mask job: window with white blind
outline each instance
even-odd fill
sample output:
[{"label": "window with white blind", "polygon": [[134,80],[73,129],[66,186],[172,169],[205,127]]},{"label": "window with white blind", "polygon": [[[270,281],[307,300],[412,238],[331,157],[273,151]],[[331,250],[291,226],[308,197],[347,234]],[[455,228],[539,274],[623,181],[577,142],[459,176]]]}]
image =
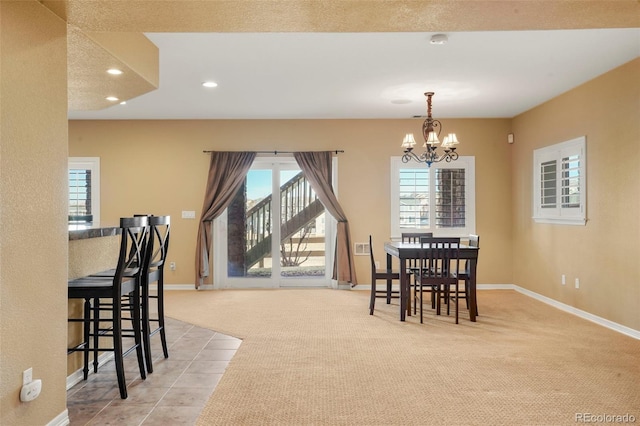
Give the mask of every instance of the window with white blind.
[{"label": "window with white blind", "polygon": [[475,157],[462,157],[451,163],[434,163],[430,167],[415,162],[403,163],[400,157],[391,157],[391,238],[400,238],[402,232],[432,232],[436,236],[465,236],[475,232]]},{"label": "window with white blind", "polygon": [[568,141],[535,150],[533,157],[533,184],[533,218],[536,222],[581,225],[586,224],[586,141],[584,136]]},{"label": "window with white blind", "polygon": [[68,215],[70,224],[98,224],[100,220],[100,161],[99,157],[70,157],[68,160]]}]

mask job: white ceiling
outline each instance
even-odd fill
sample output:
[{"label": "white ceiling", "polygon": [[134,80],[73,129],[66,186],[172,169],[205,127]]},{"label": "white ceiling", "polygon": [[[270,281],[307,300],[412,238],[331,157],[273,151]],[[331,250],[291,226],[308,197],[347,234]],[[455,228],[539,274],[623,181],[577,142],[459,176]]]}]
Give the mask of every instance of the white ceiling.
[{"label": "white ceiling", "polygon": [[[513,117],[635,58],[640,56],[640,28],[626,29],[475,32],[448,33],[449,42],[444,45],[432,45],[429,41],[433,33],[146,33],[147,37],[158,46],[160,54],[160,88],[130,101],[125,105],[117,105],[98,111],[69,111],[69,119],[209,119],[406,118],[426,114],[424,91],[433,91],[433,114],[435,118],[481,117]],[[200,85],[205,79],[218,82],[218,88],[206,89]]]}]

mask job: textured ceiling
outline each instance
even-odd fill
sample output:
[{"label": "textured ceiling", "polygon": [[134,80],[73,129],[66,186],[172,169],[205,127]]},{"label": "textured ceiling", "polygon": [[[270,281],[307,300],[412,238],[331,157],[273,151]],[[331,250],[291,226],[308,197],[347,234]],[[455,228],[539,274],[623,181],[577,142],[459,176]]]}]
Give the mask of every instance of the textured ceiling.
[{"label": "textured ceiling", "polygon": [[42,3],[57,13],[71,24],[86,31],[157,32],[385,32],[408,31],[438,32],[453,31],[479,31],[637,27],[639,18],[637,0],[607,0],[601,1],[579,0],[522,0],[510,1],[488,0],[387,1],[373,0],[262,0],[258,1],[234,0],[202,0],[198,1],[180,0],[139,0],[119,1],[69,0],[65,1],[43,1]]},{"label": "textured ceiling", "polygon": [[[43,4],[69,23],[69,110],[91,110],[111,105],[104,97],[115,93],[122,100],[132,99],[155,89],[158,84],[158,52],[153,53],[153,47],[139,42],[143,32],[167,33],[176,32],[252,33],[267,32],[419,32],[426,33],[443,32],[609,28],[640,28],[639,4],[637,0],[573,1],[526,0],[510,1],[410,1],[326,0],[320,1],[294,0],[230,1],[150,0],[82,0],[52,1],[42,0]],[[118,66],[127,72],[117,78],[106,75],[105,70],[111,66]]]}]

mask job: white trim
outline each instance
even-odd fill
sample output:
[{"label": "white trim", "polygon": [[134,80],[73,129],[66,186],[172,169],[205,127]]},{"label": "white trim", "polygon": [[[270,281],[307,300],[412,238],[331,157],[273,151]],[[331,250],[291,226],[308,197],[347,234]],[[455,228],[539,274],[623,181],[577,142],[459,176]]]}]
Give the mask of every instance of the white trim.
[{"label": "white trim", "polygon": [[514,285],[514,289],[518,292],[533,298],[556,308],[575,315],[579,317],[595,323],[602,326],[626,335],[633,338],[640,340],[640,330],[636,330],[595,315],[539,294],[518,286]]},{"label": "white trim", "polygon": [[537,223],[557,224],[568,225],[580,225],[584,226],[587,222],[586,218],[579,219],[563,218],[554,218],[544,217],[532,216],[533,220]]},{"label": "white trim", "polygon": [[[587,221],[586,217],[587,181],[586,176],[587,172],[586,137],[582,136],[573,139],[538,149],[533,151],[533,180],[532,203],[532,219],[537,223],[543,223],[565,225],[585,225]],[[576,154],[579,159],[579,171],[580,205],[576,207],[562,207],[562,183],[563,179],[562,159]],[[555,192],[555,207],[541,208],[541,164],[548,161],[556,163]]]},{"label": "white trim", "polygon": [[66,409],[58,415],[56,417],[46,424],[46,426],[66,426],[70,424],[69,414],[68,409]]},{"label": "white trim", "polygon": [[[75,385],[83,381],[83,373],[82,368],[80,368],[67,377],[66,384],[66,390],[71,389]],[[110,361],[114,358],[113,352],[107,352],[109,353],[104,353],[98,357],[98,368],[102,366],[106,363]],[[93,374],[93,368],[89,368],[89,375]]]},{"label": "white trim", "polygon": [[[511,284],[477,284],[477,290],[515,290],[515,286]],[[358,284],[357,286],[352,288],[352,290],[365,290],[370,291],[371,287],[371,284]],[[399,290],[399,284],[392,284],[392,290]],[[384,284],[385,288],[387,287],[385,283],[381,281],[377,286],[380,290]]]},{"label": "white trim", "polygon": [[[169,291],[196,290],[194,282],[190,284],[164,284],[164,289],[165,291]],[[157,284],[151,284],[149,288],[151,289],[149,290],[157,290]],[[201,284],[200,289],[203,289],[203,287],[208,287]]]},{"label": "white trim", "polygon": [[[335,218],[325,209],[325,273],[323,277],[281,277],[280,262],[273,262],[271,277],[258,278],[250,277],[228,277],[227,246],[227,215],[226,211],[213,221],[213,283],[210,289],[221,289],[290,288],[295,287],[324,288],[329,287],[333,269],[333,261],[337,222]],[[280,185],[279,178],[280,170],[301,170],[293,155],[284,157],[265,156],[256,158],[251,166],[250,170],[272,170],[272,194],[278,194]],[[337,173],[338,157],[332,157],[332,173],[334,193],[338,196]],[[272,207],[272,217],[280,217],[280,206],[275,197]],[[280,246],[277,238],[272,238],[272,253],[280,254]],[[215,255],[215,253],[224,253],[224,255]]]}]

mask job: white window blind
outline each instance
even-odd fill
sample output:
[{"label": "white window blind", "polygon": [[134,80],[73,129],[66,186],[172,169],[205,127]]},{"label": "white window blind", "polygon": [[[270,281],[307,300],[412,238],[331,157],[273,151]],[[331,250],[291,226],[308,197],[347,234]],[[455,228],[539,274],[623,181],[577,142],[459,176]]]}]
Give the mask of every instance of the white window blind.
[{"label": "white window blind", "polygon": [[576,154],[562,158],[562,170],[561,191],[562,195],[561,200],[561,204],[562,208],[579,208],[580,206],[581,191],[580,180],[581,174],[580,159],[580,155]]},{"label": "white window blind", "polygon": [[[69,169],[69,216],[73,218],[77,221],[83,220],[92,222],[91,185],[91,169]],[[85,219],[76,219],[84,216]]]},{"label": "white window blind", "polygon": [[435,181],[436,195],[436,201],[435,205],[436,211],[436,228],[462,228],[466,227],[466,189],[465,168],[459,169],[435,169],[436,183]]},{"label": "white window blind", "polygon": [[475,232],[474,157],[461,157],[455,162],[443,164],[437,163],[428,167],[424,164],[402,162],[400,157],[391,157],[391,229],[393,238],[399,238],[402,232],[431,232],[439,236],[462,236]]},{"label": "white window blind", "polygon": [[399,171],[399,224],[400,228],[407,229],[429,227],[429,169],[421,168],[419,169],[403,169]]},{"label": "white window blind", "polygon": [[99,223],[100,199],[100,189],[99,183],[100,179],[99,158],[95,157],[70,157],[68,161],[68,212],[70,224],[86,224]]},{"label": "white window blind", "polygon": [[584,136],[572,140],[535,150],[533,168],[534,172],[533,207],[533,218],[536,222],[549,223],[558,223],[582,225],[586,224],[586,141]]}]

